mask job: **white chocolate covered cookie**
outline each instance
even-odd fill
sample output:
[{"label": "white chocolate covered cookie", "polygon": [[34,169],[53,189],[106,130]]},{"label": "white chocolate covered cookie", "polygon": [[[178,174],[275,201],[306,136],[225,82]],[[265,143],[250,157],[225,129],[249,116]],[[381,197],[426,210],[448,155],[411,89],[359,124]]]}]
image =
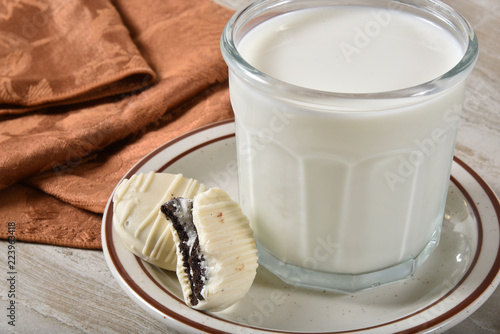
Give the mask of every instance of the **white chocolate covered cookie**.
[{"label": "white chocolate covered cookie", "polygon": [[206,187],[195,180],[186,178],[179,174],[156,173],[152,172],[147,174],[137,174],[128,179],[124,179],[117,188],[113,197],[113,225],[114,229],[127,248],[140,258],[156,266],[169,270],[176,270],[176,249],[169,226],[171,224],[160,211],[161,205],[175,197],[194,198],[195,195],[205,191]]},{"label": "white chocolate covered cookie", "polygon": [[195,196],[193,200],[182,198],[174,198],[162,206],[162,211],[172,222],[171,229],[177,248],[177,275],[182,287],[184,299],[187,305],[196,309],[214,311],[222,310],[232,305],[245,296],[254,280],[258,263],[256,244],[248,219],[242,212],[238,204],[232,200],[228,194],[219,188],[212,188]]}]

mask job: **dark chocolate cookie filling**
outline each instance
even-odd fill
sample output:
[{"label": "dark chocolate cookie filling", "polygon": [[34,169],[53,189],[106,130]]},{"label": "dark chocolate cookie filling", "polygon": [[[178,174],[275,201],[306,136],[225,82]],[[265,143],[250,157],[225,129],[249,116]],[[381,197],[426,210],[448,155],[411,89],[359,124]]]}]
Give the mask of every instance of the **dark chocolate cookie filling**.
[{"label": "dark chocolate cookie filling", "polygon": [[[205,300],[201,294],[206,278],[206,270],[204,266],[205,259],[200,250],[198,236],[196,228],[193,222],[192,210],[193,200],[184,198],[177,197],[163,204],[161,210],[171,221],[179,237],[180,241],[179,248],[182,255],[183,265],[190,281],[191,289],[192,293],[189,297],[190,301],[193,306],[197,305],[199,300]],[[187,210],[183,210],[183,204],[186,209]]]}]

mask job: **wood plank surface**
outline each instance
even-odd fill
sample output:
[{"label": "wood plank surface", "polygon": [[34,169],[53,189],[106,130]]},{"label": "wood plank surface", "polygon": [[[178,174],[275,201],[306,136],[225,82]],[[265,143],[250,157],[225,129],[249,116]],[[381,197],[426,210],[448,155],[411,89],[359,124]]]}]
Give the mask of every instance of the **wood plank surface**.
[{"label": "wood plank surface", "polygon": [[[107,266],[102,252],[25,243],[16,243],[17,271],[16,301],[17,311],[16,328],[6,325],[7,291],[5,274],[1,277],[0,333],[175,333],[136,305],[118,285]],[[460,11],[473,25],[479,38],[481,50],[479,60],[469,80],[464,111],[457,141],[456,154],[486,180],[496,193],[500,194],[500,18],[500,0],[447,0],[446,2]],[[498,288],[485,304],[467,319],[447,332],[447,334],[500,333],[500,291]],[[249,2],[240,0],[216,0],[229,8],[238,8]],[[1,264],[7,264],[7,242],[1,241],[0,246]]]}]

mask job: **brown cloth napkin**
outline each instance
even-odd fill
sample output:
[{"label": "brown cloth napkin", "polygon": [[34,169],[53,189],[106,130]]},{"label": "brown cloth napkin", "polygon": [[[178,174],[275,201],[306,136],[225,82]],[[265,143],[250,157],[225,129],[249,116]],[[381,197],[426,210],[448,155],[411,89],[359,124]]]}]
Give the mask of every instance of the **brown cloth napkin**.
[{"label": "brown cloth napkin", "polygon": [[151,83],[155,75],[143,58],[133,42],[117,11],[107,0],[78,1],[72,0],[53,0],[48,2],[42,1],[15,1],[5,2],[0,10],[0,105],[0,114],[17,114],[46,106],[91,100],[99,97],[113,95],[140,88]]},{"label": "brown cloth napkin", "polygon": [[[0,73],[2,100],[7,86],[19,99],[0,106],[0,160],[0,238],[8,238],[8,222],[16,222],[16,238],[20,240],[83,248],[100,248],[101,219],[105,204],[119,180],[140,158],[161,144],[191,130],[216,121],[232,118],[227,85],[227,68],[220,54],[219,41],[223,27],[233,12],[207,0],[156,0],[142,1],[118,0],[111,3],[104,1],[60,1],[50,0],[44,8],[59,8],[53,15],[44,16],[47,26],[69,26],[80,27],[93,25],[93,33],[81,28],[81,34],[88,33],[95,37],[79,37],[83,40],[111,47],[119,54],[121,46],[126,50],[121,61],[114,59],[109,64],[114,68],[88,67],[94,74],[85,73],[86,62],[79,62],[79,57],[91,57],[92,52],[81,51],[64,53],[59,44],[53,51],[72,59],[65,60],[73,74],[56,82],[67,82],[60,89],[74,93],[56,101],[42,98],[35,102],[29,92],[33,84],[38,85],[51,68],[37,68],[40,72],[30,71],[31,80],[18,79],[26,74],[21,71],[19,76],[12,72],[9,76]],[[0,29],[5,29],[2,20],[16,12],[18,6],[0,8]],[[82,90],[81,82],[93,78],[105,78],[93,89]],[[58,45],[51,37],[60,33],[47,31],[44,38]],[[32,49],[31,59],[49,50]],[[115,90],[124,83],[133,88],[127,92]],[[32,107],[36,108],[22,113],[11,111]],[[121,70],[130,74],[126,76],[112,76]],[[41,90],[38,96],[50,96],[51,92]],[[47,67],[57,67],[57,62],[47,63]],[[102,55],[95,55],[96,62],[103,59]],[[110,60],[115,53],[105,52]],[[156,78],[156,82],[150,86],[152,78]],[[29,20],[35,16],[23,15]],[[61,38],[63,44],[67,43],[67,39]]]}]

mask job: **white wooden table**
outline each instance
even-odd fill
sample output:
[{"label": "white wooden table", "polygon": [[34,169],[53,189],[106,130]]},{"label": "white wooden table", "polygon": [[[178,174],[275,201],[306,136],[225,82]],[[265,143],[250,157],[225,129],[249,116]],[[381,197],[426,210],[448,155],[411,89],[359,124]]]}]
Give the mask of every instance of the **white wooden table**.
[{"label": "white wooden table", "polygon": [[[0,255],[3,273],[1,277],[0,333],[174,333],[135,304],[118,285],[108,268],[101,251],[83,250],[17,242],[16,247],[17,269],[16,296],[16,327],[7,326],[7,296],[8,290],[6,265],[7,261],[7,242],[1,241],[0,246]],[[500,194],[500,41],[500,0],[447,0],[447,2],[465,15],[475,28],[480,40],[481,50],[478,63],[468,83],[468,91],[455,154],[483,177],[496,193]],[[466,320],[447,332],[451,334],[500,333],[500,289],[497,289],[487,302]],[[238,8],[248,0],[217,0],[232,8]]]}]

